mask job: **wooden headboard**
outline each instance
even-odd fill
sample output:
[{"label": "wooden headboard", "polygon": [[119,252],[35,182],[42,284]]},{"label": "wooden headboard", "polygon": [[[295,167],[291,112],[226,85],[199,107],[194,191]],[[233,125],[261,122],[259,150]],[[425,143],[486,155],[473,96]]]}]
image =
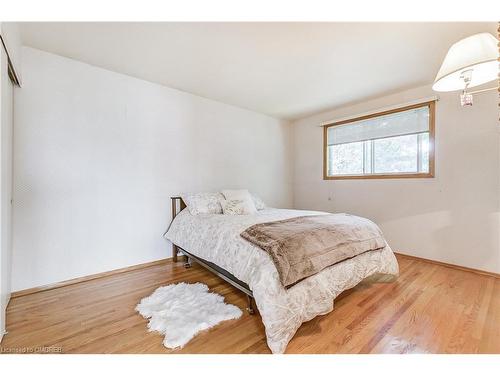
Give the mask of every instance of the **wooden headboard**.
[{"label": "wooden headboard", "polygon": [[[179,196],[175,196],[171,198],[172,220],[172,222],[177,215],[177,214],[187,207],[185,203],[181,197]],[[172,258],[173,262],[177,262],[178,250],[177,246],[176,245],[172,243]]]},{"label": "wooden headboard", "polygon": [[175,197],[171,197],[172,218],[172,221],[176,216],[177,214],[187,207],[185,203],[181,197],[179,196],[173,196]]}]

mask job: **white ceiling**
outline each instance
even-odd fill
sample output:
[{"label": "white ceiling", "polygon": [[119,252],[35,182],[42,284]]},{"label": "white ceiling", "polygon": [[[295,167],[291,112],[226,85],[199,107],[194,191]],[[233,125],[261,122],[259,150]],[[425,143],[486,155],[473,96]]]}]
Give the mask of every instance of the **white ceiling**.
[{"label": "white ceiling", "polygon": [[495,33],[497,23],[21,23],[21,32],[23,44],[97,66],[175,88],[198,95],[284,119],[295,119],[317,112],[415,86],[432,83],[446,52],[452,43],[468,35],[485,31]]}]

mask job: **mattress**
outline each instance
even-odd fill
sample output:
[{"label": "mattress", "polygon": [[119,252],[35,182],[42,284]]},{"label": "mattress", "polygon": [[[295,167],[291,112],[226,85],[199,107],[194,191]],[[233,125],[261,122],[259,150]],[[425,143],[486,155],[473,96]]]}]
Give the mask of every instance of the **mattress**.
[{"label": "mattress", "polygon": [[378,278],[384,281],[390,281],[398,275],[398,266],[395,256],[388,245],[382,249],[367,252],[329,267],[314,275],[309,277],[286,289],[281,284],[276,267],[267,253],[239,236],[242,231],[254,224],[286,219],[301,216],[325,214],[324,212],[268,208],[251,215],[232,215],[210,214],[192,215],[185,209],[176,216],[165,236],[171,242],[197,256],[218,265],[249,285],[265,326],[267,343],[273,353],[283,353],[288,343],[302,323],[320,315],[330,312],[333,308],[334,299],[343,291],[352,288],[367,277]]}]

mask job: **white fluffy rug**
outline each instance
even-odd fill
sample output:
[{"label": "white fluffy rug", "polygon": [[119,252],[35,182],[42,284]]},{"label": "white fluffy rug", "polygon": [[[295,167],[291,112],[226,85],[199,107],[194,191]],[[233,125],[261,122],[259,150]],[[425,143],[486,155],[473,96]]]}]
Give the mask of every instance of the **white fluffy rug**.
[{"label": "white fluffy rug", "polygon": [[165,335],[164,346],[168,348],[181,348],[187,343],[199,332],[212,327],[225,320],[236,319],[242,315],[241,310],[236,306],[224,303],[224,298],[218,294],[209,292],[207,285],[200,283],[191,284],[179,283],[158,288],[152,295],[141,300],[135,309],[144,317],[150,319],[148,325],[149,331],[156,331]]}]

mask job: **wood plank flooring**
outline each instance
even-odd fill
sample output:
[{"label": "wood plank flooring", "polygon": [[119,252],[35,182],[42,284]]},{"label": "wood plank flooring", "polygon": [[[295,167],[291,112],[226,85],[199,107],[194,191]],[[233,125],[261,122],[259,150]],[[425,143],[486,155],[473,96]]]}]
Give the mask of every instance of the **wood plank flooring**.
[{"label": "wood plank flooring", "polygon": [[[287,353],[500,353],[500,279],[398,256],[401,275],[394,284],[362,284],[344,293],[336,300],[334,311],[302,325],[288,346]],[[152,293],[157,287],[175,282],[205,282],[211,290],[223,295],[226,301],[245,309],[246,299],[242,293],[198,265],[185,270],[182,263],[167,263],[153,266],[12,299],[7,310],[7,331],[0,348],[4,352],[26,348],[32,351],[40,347],[57,347],[64,353],[269,353],[260,316],[244,314],[240,320],[223,322],[218,326],[197,336],[181,350],[169,350],[162,346],[162,336],[147,331],[147,322],[134,309],[141,298]]]}]

